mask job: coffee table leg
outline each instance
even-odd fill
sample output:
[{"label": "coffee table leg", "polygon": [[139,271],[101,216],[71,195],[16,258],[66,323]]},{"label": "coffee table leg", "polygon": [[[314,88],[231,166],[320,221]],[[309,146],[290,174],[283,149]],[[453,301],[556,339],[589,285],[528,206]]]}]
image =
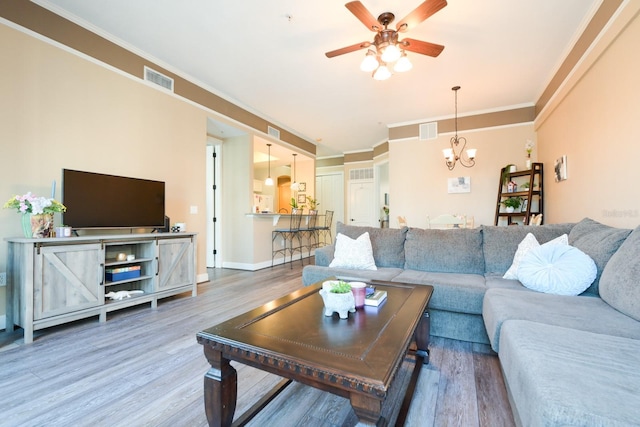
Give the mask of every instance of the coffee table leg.
[{"label": "coffee table leg", "polygon": [[209,426],[224,427],[231,426],[235,410],[237,394],[237,372],[230,364],[229,360],[223,357],[222,353],[205,345],[204,350],[205,355],[212,368],[204,375],[204,398],[205,410]]},{"label": "coffee table leg", "polygon": [[350,402],[361,424],[366,425],[385,426],[386,424],[385,420],[381,418],[382,406],[382,401],[362,394],[352,393],[350,396]]},{"label": "coffee table leg", "polygon": [[414,334],[415,339],[417,347],[416,354],[422,357],[425,364],[429,364],[429,355],[428,348],[430,337],[430,316],[428,311],[425,311],[422,318],[419,322]]}]

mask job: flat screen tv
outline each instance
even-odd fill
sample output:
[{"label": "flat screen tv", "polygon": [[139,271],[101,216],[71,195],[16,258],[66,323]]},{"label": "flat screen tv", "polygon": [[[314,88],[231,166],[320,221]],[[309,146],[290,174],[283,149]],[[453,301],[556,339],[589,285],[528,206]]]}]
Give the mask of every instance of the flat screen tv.
[{"label": "flat screen tv", "polygon": [[165,182],[65,169],[63,169],[62,186],[62,202],[68,209],[62,216],[63,223],[75,229],[104,228],[164,228],[165,214]]}]

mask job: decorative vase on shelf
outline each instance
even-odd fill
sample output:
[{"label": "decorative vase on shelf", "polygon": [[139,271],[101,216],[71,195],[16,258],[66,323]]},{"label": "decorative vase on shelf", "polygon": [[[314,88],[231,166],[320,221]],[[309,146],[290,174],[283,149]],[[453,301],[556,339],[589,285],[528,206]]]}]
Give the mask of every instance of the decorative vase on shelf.
[{"label": "decorative vase on shelf", "polygon": [[25,214],[22,215],[22,227],[24,236],[28,238],[47,238],[53,236],[54,214],[52,213],[46,213],[37,215]]},{"label": "decorative vase on shelf", "polygon": [[532,163],[530,157],[527,157],[526,162],[526,168],[527,170],[531,169],[532,165]]}]

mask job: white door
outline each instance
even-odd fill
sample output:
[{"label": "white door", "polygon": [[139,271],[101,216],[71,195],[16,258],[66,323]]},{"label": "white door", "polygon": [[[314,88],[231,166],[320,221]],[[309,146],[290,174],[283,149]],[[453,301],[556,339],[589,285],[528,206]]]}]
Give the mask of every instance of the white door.
[{"label": "white door", "polygon": [[374,204],[375,200],[374,189],[374,185],[373,181],[350,181],[349,188],[348,224],[362,226],[378,226]]},{"label": "white door", "polygon": [[331,235],[335,240],[335,226],[337,221],[344,222],[344,173],[332,173],[334,174],[318,175],[316,178],[315,198],[320,202],[318,209],[320,214],[325,214],[326,210],[330,210],[334,212],[331,227]]}]

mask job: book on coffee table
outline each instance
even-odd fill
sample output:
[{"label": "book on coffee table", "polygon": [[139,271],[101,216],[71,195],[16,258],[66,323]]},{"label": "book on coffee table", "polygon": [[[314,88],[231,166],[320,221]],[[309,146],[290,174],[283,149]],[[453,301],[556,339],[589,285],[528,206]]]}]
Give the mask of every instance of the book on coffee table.
[{"label": "book on coffee table", "polygon": [[387,296],[387,292],[383,290],[377,290],[371,295],[367,295],[365,299],[365,305],[374,306],[378,306],[384,302],[386,300]]}]

